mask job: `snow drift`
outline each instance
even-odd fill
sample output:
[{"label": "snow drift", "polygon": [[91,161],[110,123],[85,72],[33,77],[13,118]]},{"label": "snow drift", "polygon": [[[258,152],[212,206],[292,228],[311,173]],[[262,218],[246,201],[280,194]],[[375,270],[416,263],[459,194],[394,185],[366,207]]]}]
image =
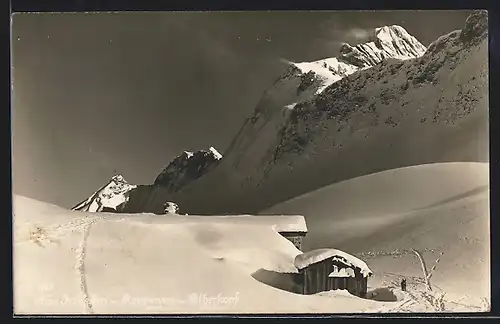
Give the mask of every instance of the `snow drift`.
[{"label": "snow drift", "polygon": [[[30,313],[57,314],[106,313],[325,313],[439,311],[429,305],[422,283],[418,281],[421,266],[408,250],[412,248],[420,249],[431,266],[435,258],[441,258],[432,279],[435,288],[445,291],[446,311],[481,311],[481,298],[489,298],[489,235],[487,205],[488,198],[483,186],[487,185],[487,165],[464,163],[445,163],[392,170],[343,182],[273,208],[286,214],[290,210],[303,212],[307,217],[309,233],[306,239],[310,247],[335,247],[356,255],[374,272],[368,281],[370,295],[385,292],[393,297],[394,302],[381,302],[359,298],[342,291],[325,292],[314,295],[301,295],[274,288],[288,286],[296,270],[294,261],[303,257],[291,242],[278,234],[279,217],[188,216],[174,215],[90,213],[67,210],[20,196],[14,196],[13,243],[14,308],[15,314]],[[400,278],[407,278],[409,293],[404,293],[396,289]],[[289,222],[295,226],[303,226],[292,217]]]},{"label": "snow drift", "polygon": [[240,217],[199,217],[172,215],[89,213],[68,210],[14,195],[14,313],[19,314],[78,314],[87,313],[102,314],[123,313],[128,314],[149,313],[281,313],[304,312],[355,312],[383,306],[384,303],[361,299],[347,294],[330,294],[326,296],[304,296],[277,289],[255,280],[251,274],[264,270],[274,273],[292,273],[297,271],[293,264],[294,257],[300,253],[291,242],[279,235],[274,228],[275,223],[267,217],[252,217],[240,222]]},{"label": "snow drift", "polygon": [[446,292],[446,298],[457,303],[480,305],[480,298],[490,298],[490,237],[489,214],[489,163],[438,163],[390,170],[337,183],[295,198],[266,210],[263,214],[287,214],[298,213],[305,215],[308,226],[308,233],[303,242],[303,251],[332,247],[351,253],[365,261],[373,272],[367,284],[373,287],[399,287],[399,280],[407,278],[409,291],[423,288],[422,274],[419,261],[412,249],[420,250],[429,270],[437,262],[431,281],[437,290]]}]

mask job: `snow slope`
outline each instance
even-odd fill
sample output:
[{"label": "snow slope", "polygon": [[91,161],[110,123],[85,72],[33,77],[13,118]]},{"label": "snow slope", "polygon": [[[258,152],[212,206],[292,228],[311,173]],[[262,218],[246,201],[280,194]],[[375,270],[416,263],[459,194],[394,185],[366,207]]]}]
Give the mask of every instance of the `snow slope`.
[{"label": "snow slope", "polygon": [[[278,234],[273,217],[229,217],[95,213],[71,211],[23,197],[14,196],[14,243],[13,247],[14,301],[15,313],[285,313],[315,313],[477,311],[486,310],[483,302],[489,298],[489,236],[487,183],[487,165],[476,163],[444,163],[392,170],[339,183],[273,208],[273,212],[301,211],[307,216],[309,231],[303,244],[309,247],[335,247],[356,255],[374,272],[368,280],[369,294],[382,301],[356,298],[344,291],[324,292],[314,295],[291,294],[295,259],[300,253],[292,243]],[[441,258],[431,280],[436,292],[446,291],[443,309],[433,304],[420,279],[420,264],[411,252],[412,248],[420,250],[430,269],[436,258]],[[407,278],[409,291],[405,293],[397,289],[400,278]]]},{"label": "snow slope", "polygon": [[431,44],[423,56],[406,60],[386,59],[372,67],[365,68],[345,76],[318,92],[324,84],[324,79],[312,71],[306,73],[293,64],[266,92],[257,106],[253,116],[246,120],[218,166],[207,174],[174,194],[169,199],[178,203],[189,214],[256,213],[280,202],[336,182],[389,169],[429,163],[461,161],[470,162],[487,162],[489,153],[488,134],[488,69],[487,18],[484,10],[470,16],[462,29],[443,36]]},{"label": "snow slope", "polygon": [[337,183],[277,205],[265,211],[264,214],[281,213],[285,214],[300,213],[306,217],[309,231],[303,242],[303,250],[333,247],[352,253],[368,263],[374,274],[369,280],[369,285],[376,287],[398,286],[400,278],[407,277],[409,290],[422,289],[420,263],[411,249],[416,249],[422,253],[430,270],[436,259],[440,259],[432,278],[432,283],[445,292],[451,301],[462,300],[458,303],[480,305],[480,298],[489,298],[490,292],[489,163],[438,163],[390,170]]},{"label": "snow slope", "polygon": [[238,222],[238,216],[233,222],[226,218],[200,217],[140,214],[87,213],[67,210],[19,196],[14,196],[14,243],[13,247],[14,309],[15,314],[79,314],[86,313],[103,314],[120,313],[124,314],[157,313],[239,313],[356,312],[373,310],[393,304],[358,298],[343,292],[309,296],[295,294],[269,286],[253,278],[255,273],[265,271],[276,275],[296,272],[293,262],[295,256],[300,253],[291,242],[279,235],[266,217],[252,217],[254,221]]}]

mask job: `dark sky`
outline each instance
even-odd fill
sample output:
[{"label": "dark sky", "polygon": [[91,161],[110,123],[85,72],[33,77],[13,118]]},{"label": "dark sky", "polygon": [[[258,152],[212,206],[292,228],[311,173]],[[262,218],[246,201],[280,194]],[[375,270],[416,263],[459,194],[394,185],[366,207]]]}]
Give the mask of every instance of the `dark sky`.
[{"label": "dark sky", "polygon": [[271,85],[285,67],[279,60],[304,61],[336,56],[341,42],[358,43],[366,40],[369,30],[384,25],[399,24],[426,46],[441,35],[462,27],[469,11],[430,11],[380,12],[191,12],[22,14],[14,15],[12,25],[12,50],[14,89],[12,117],[13,121],[13,186],[16,193],[69,208],[91,194],[115,173],[120,173],[131,183],[144,184],[151,183],[164,166],[184,150],[196,150],[215,146],[222,154],[245,119],[250,115],[264,90]]}]

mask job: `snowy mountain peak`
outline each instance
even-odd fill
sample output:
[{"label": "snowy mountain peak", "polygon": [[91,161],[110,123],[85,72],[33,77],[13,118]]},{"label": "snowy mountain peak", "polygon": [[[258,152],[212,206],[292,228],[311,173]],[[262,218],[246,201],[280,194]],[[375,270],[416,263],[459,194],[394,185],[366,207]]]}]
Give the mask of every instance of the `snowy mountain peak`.
[{"label": "snowy mountain peak", "polygon": [[340,49],[338,57],[324,59],[312,62],[290,63],[298,68],[302,74],[314,73],[308,83],[313,84],[315,79],[321,81],[316,93],[323,91],[328,86],[357,71],[375,66],[385,60],[392,58],[402,60],[417,58],[425,54],[427,49],[414,37],[409,34],[403,27],[396,25],[375,28],[369,42],[363,43],[353,46],[347,43],[343,43]]},{"label": "snowy mountain peak", "polygon": [[420,43],[417,39],[408,33],[403,27],[396,25],[375,28],[369,42],[364,43],[354,46],[344,43],[340,50],[339,60],[358,67],[359,68],[364,68],[373,66],[388,58],[394,58],[403,60],[415,58],[422,56],[426,51],[426,47]]},{"label": "snowy mountain peak", "polygon": [[138,186],[128,184],[122,175],[114,175],[106,185],[102,187],[87,199],[71,209],[74,210],[90,212],[112,211],[116,211],[121,208],[122,208],[129,198],[129,192]]},{"label": "snowy mountain peak", "polygon": [[385,26],[379,27],[374,29],[374,37],[380,41],[389,42],[399,39],[404,40],[408,42],[414,42],[415,38],[408,33],[404,28],[398,25],[392,25],[390,26]]},{"label": "snowy mountain peak", "polygon": [[403,27],[396,25],[387,26],[376,28],[374,34],[374,41],[377,46],[378,47],[388,53],[392,58],[408,59],[422,56],[426,52],[426,47],[421,44],[417,39],[409,34]]},{"label": "snowy mountain peak", "polygon": [[207,150],[200,150],[196,152],[185,152],[181,155],[175,158],[157,177],[154,182],[154,184],[168,189],[173,192],[177,191],[188,183],[199,178],[218,164],[222,157],[222,155],[213,147],[211,147]]}]

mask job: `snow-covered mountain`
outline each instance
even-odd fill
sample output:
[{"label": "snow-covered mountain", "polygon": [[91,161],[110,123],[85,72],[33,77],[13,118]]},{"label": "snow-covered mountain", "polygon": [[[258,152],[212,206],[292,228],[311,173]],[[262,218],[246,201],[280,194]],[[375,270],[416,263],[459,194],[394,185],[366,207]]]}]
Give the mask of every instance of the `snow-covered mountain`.
[{"label": "snow-covered mountain", "polygon": [[71,209],[90,212],[99,212],[103,211],[112,212],[148,212],[160,214],[167,212],[179,212],[179,207],[175,202],[168,201],[167,197],[172,193],[182,188],[214,168],[221,160],[222,156],[213,146],[206,150],[201,150],[194,152],[184,152],[167,165],[151,185],[132,185],[127,183],[121,175],[117,175],[112,178],[109,183],[101,188],[84,201]]},{"label": "snow-covered mountain", "polygon": [[388,169],[428,163],[456,161],[488,161],[488,72],[487,15],[486,11],[476,11],[466,20],[464,28],[442,36],[426,48],[399,26],[377,28],[371,41],[357,46],[344,45],[337,57],[309,63],[290,63],[289,67],[264,94],[251,117],[246,120],[232,142],[219,166],[203,177],[180,190],[170,198],[191,214],[255,213],[279,202],[336,182]]},{"label": "snow-covered mountain", "polygon": [[420,57],[425,53],[426,49],[416,38],[412,36],[401,26],[393,25],[376,28],[369,42],[360,44],[353,47],[346,43],[343,44],[338,57],[322,59],[317,61],[297,63],[289,62],[296,67],[305,75],[302,87],[307,86],[307,82],[314,82],[314,78],[319,79],[320,86],[317,92],[320,92],[328,86],[353,73],[360,70],[372,67],[385,60],[391,58],[402,60]]},{"label": "snow-covered mountain", "polygon": [[222,156],[215,148],[211,147],[207,150],[200,150],[194,153],[186,151],[172,161],[157,177],[154,182],[155,185],[161,186],[167,188],[171,191],[174,192],[185,186],[188,183],[197,179],[209,171],[219,163],[222,158]]},{"label": "snow-covered mountain", "polygon": [[222,158],[214,148],[194,153],[186,152],[171,162],[160,174],[152,185],[138,185],[127,192],[127,198],[115,198],[125,202],[117,211],[132,213],[143,212],[164,213],[164,206],[167,201],[178,203],[183,213],[196,214],[221,214],[256,213],[270,206],[324,186],[351,178],[385,170],[427,163],[465,161],[488,161],[489,148],[488,135],[488,102],[487,15],[486,11],[476,11],[466,20],[464,28],[440,37],[426,48],[400,26],[386,26],[375,29],[369,42],[353,46],[343,44],[337,57],[302,63],[289,62],[288,68],[263,95],[251,117],[247,118]]},{"label": "snow-covered mountain", "polygon": [[136,185],[132,185],[126,182],[122,175],[116,175],[111,178],[109,182],[98,190],[87,199],[71,209],[88,212],[98,212],[105,211],[118,212],[122,210],[129,198],[130,191],[137,187]]}]

